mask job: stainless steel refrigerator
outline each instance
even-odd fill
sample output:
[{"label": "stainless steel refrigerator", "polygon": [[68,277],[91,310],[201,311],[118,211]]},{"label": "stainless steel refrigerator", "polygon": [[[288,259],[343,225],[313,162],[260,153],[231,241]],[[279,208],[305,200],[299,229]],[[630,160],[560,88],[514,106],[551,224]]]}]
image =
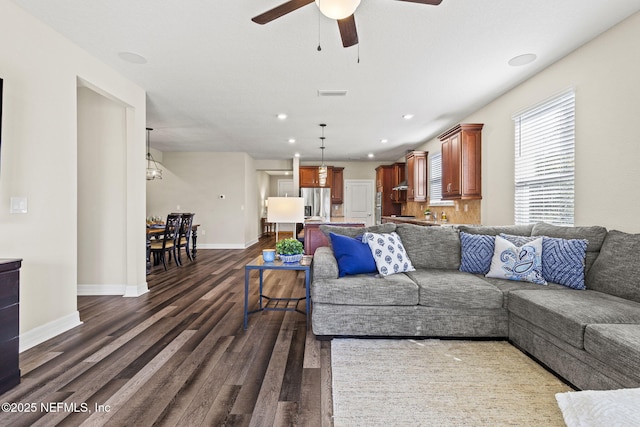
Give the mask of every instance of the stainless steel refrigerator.
[{"label": "stainless steel refrigerator", "polygon": [[331,192],[330,188],[300,188],[301,197],[304,199],[305,213],[305,219],[330,221],[331,209]]}]

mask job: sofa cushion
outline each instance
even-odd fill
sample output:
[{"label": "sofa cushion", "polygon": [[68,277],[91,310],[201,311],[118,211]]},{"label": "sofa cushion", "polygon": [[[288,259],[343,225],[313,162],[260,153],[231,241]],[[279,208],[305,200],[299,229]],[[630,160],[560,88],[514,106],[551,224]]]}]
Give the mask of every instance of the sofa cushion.
[{"label": "sofa cushion", "polygon": [[496,236],[495,241],[495,248],[490,269],[486,276],[487,277],[519,281],[525,281],[543,285],[547,284],[542,274],[542,237],[526,243],[521,246],[517,246],[501,236]]},{"label": "sofa cushion", "polygon": [[454,229],[442,227],[422,226],[411,224],[398,224],[396,229],[415,268],[446,269],[458,270],[460,266],[460,242],[459,233]]},{"label": "sofa cushion", "polygon": [[337,261],[339,270],[339,277],[343,277],[346,275],[373,273],[377,272],[376,264],[374,260],[368,245],[361,240],[354,238],[330,233],[330,238],[332,243],[333,251]]},{"label": "sofa cushion", "polygon": [[473,309],[488,309],[503,308],[503,296],[501,291],[494,286],[480,278],[470,274],[453,270],[429,270],[421,269],[406,274],[419,285],[419,305],[440,308]]},{"label": "sofa cushion", "polygon": [[588,290],[577,292],[567,289],[562,290],[542,292],[530,290],[511,291],[509,295],[509,313],[516,315],[533,324],[579,349],[584,349],[584,330],[588,324],[597,324],[640,323],[640,304],[600,292]]},{"label": "sofa cushion", "polygon": [[488,273],[490,268],[495,246],[495,236],[475,234],[469,234],[464,232],[460,232],[461,254],[461,264],[459,270],[465,272],[477,274],[484,274]]},{"label": "sofa cushion", "polygon": [[320,303],[342,305],[359,305],[372,306],[381,305],[396,306],[417,305],[419,298],[418,285],[407,276],[402,273],[388,276],[355,275],[336,279],[314,280],[311,286],[311,298],[314,303]]},{"label": "sofa cushion", "polygon": [[639,260],[640,248],[640,234],[630,234],[612,230],[606,236],[598,257],[589,271],[586,280],[587,288],[639,302],[640,302],[640,264]]},{"label": "sofa cushion", "polygon": [[636,378],[640,378],[640,340],[640,325],[626,324],[596,324],[586,326],[584,341],[584,346],[586,351],[604,363],[623,373],[635,373]]},{"label": "sofa cushion", "polygon": [[396,232],[383,234],[366,232],[363,237],[363,242],[367,242],[379,273],[384,276],[415,270],[408,256],[401,240]]},{"label": "sofa cushion", "polygon": [[496,236],[502,233],[506,234],[517,235],[530,236],[533,228],[534,224],[529,224],[527,225],[515,225],[493,226],[477,226],[459,225],[457,230],[470,234],[480,234]]},{"label": "sofa cushion", "polygon": [[503,294],[503,307],[509,309],[509,296],[512,291],[523,290],[538,290],[542,291],[549,290],[557,290],[568,289],[565,287],[548,281],[547,286],[541,286],[528,282],[513,281],[509,280],[490,278],[478,275],[475,277],[480,277],[500,290]]},{"label": "sofa cushion", "polygon": [[585,273],[588,273],[592,265],[597,257],[607,233],[606,227],[597,226],[580,226],[576,227],[562,226],[558,226],[545,223],[536,223],[533,227],[531,234],[533,236],[543,236],[566,239],[583,239],[588,241],[586,250]]},{"label": "sofa cushion", "polygon": [[318,247],[314,254],[312,264],[313,280],[334,279],[339,277],[339,271],[337,261],[331,248],[327,246],[323,247]]}]

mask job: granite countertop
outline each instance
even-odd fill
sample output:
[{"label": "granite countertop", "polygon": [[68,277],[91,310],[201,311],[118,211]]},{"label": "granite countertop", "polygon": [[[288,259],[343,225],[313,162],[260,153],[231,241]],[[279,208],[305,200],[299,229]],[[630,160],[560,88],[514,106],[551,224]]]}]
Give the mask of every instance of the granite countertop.
[{"label": "granite countertop", "polygon": [[364,224],[367,222],[362,219],[358,219],[342,217],[331,217],[328,221],[320,219],[321,220],[309,219],[305,219],[305,224],[339,224],[343,223],[358,224]]}]

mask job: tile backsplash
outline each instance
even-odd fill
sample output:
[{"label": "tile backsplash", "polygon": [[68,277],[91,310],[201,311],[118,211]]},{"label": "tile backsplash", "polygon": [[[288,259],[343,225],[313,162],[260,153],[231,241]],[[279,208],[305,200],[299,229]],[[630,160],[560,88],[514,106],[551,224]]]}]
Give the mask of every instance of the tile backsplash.
[{"label": "tile backsplash", "polygon": [[424,210],[428,207],[433,213],[437,213],[437,219],[440,220],[443,211],[446,215],[449,223],[460,224],[481,224],[481,200],[455,200],[453,206],[429,206],[427,202],[407,202],[402,205],[402,215],[411,215],[417,218],[424,218]]}]

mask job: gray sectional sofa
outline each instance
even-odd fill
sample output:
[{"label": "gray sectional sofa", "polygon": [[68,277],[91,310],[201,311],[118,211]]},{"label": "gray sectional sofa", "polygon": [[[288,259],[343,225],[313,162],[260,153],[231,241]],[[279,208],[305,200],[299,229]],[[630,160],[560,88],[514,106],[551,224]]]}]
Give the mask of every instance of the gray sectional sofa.
[{"label": "gray sectional sofa", "polygon": [[[609,231],[601,227],[561,227],[540,223],[526,226],[484,227],[461,226],[457,228],[427,227],[408,224],[384,224],[371,231],[382,233],[396,232],[416,270],[385,276],[369,273],[339,277],[338,264],[331,247],[319,247],[314,254],[311,290],[313,333],[319,337],[354,336],[381,337],[433,337],[506,339],[580,389],[608,389],[640,387],[640,235]],[[461,271],[461,232],[478,235],[543,236],[566,239],[583,239],[587,241],[584,275],[586,290],[577,290],[554,283],[544,285],[486,277]],[[327,227],[322,231],[355,237],[363,234],[363,228]]]}]

